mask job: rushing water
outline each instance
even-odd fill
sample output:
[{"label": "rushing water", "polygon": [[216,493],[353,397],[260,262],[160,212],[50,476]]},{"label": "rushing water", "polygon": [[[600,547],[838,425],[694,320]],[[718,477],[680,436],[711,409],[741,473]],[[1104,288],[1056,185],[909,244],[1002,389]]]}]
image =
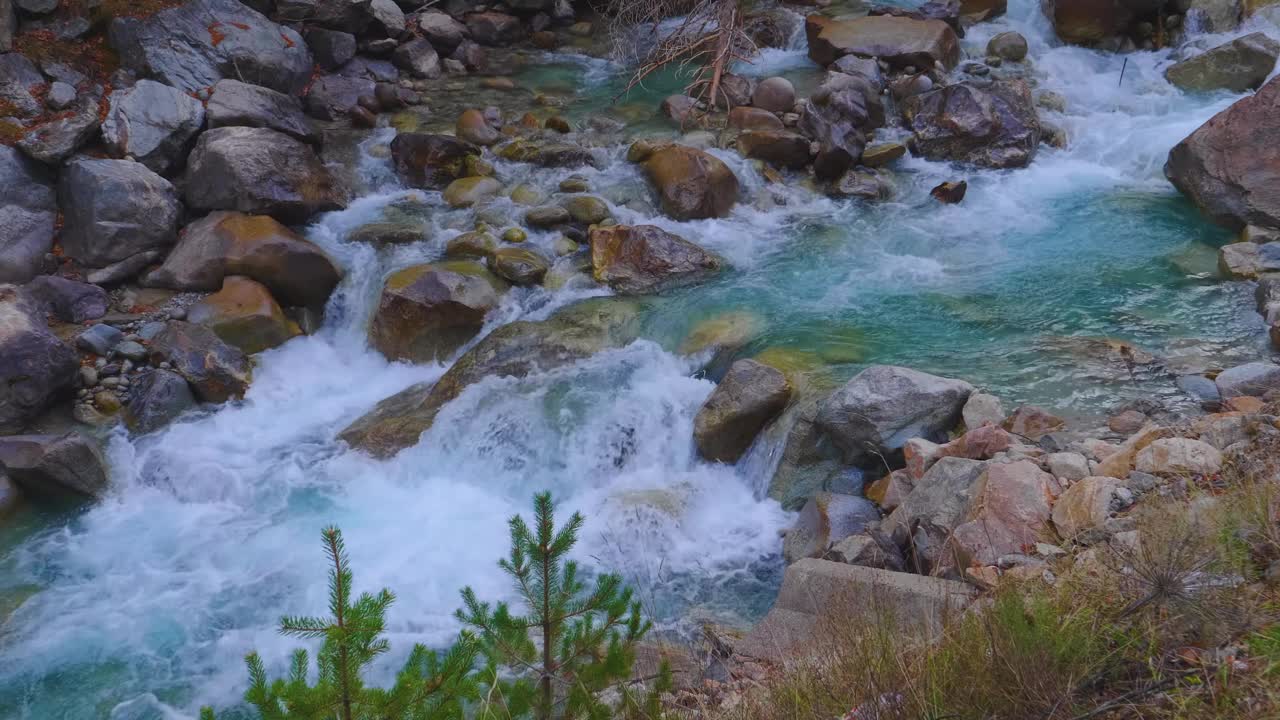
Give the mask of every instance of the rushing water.
[{"label": "rushing water", "polygon": [[[367,348],[363,331],[383,277],[394,268],[438,257],[447,239],[471,224],[472,212],[446,210],[437,195],[397,188],[379,151],[394,131],[380,131],[366,141],[359,170],[371,191],[345,211],[324,217],[309,232],[348,270],[320,332],[259,356],[253,386],[243,402],[194,415],[151,437],[110,437],[113,492],[91,509],[28,512],[0,536],[0,630],[0,718],[183,718],[202,703],[229,704],[243,691],[242,655],[253,648],[278,667],[295,643],[274,633],[279,614],[320,612],[326,604],[318,529],[336,523],[345,531],[361,590],[390,586],[400,597],[390,614],[391,667],[414,642],[440,643],[452,635],[458,588],[470,583],[482,597],[506,598],[508,589],[494,562],[506,551],[505,520],[542,488],[589,517],[580,558],[591,568],[620,570],[636,583],[649,610],[664,624],[699,615],[746,623],[765,610],[780,576],[778,532],[789,516],[762,495],[773,448],[763,443],[735,468],[699,462],[691,446],[692,418],[714,384],[699,376],[699,360],[674,353],[694,325],[726,313],[749,315],[761,331],[741,354],[770,353],[836,382],[872,362],[897,363],[968,379],[1016,402],[1034,402],[1071,415],[1090,416],[1127,397],[1152,396],[1183,404],[1170,374],[1119,375],[1077,350],[1070,337],[1121,337],[1164,359],[1171,372],[1187,372],[1267,353],[1247,285],[1214,279],[1215,247],[1228,239],[1176,195],[1160,172],[1168,148],[1236,98],[1183,95],[1162,79],[1173,52],[1132,54],[1121,84],[1122,57],[1057,45],[1034,0],[1012,0],[1008,17],[973,29],[964,47],[977,58],[993,33],[1015,28],[1028,37],[1038,86],[1066,97],[1067,111],[1041,113],[1071,138],[1066,150],[1043,148],[1030,169],[982,173],[916,160],[899,162],[895,201],[874,207],[826,199],[800,184],[771,185],[733,152],[714,150],[743,180],[744,200],[728,219],[677,223],[656,215],[637,170],[624,161],[626,135],[672,131],[647,117],[676,83],[669,77],[609,108],[623,81],[607,62],[568,52],[546,55],[520,72],[526,88],[573,95],[567,113],[575,122],[637,109],[629,131],[606,149],[607,165],[584,173],[622,221],[660,224],[725,255],[734,268],[714,282],[661,298],[646,311],[644,340],[541,377],[484,380],[446,408],[418,445],[383,463],[343,450],[334,435],[384,396],[441,374],[445,367],[390,364]],[[416,246],[380,252],[345,241],[347,232],[406,201],[426,208],[432,238]],[[601,290],[572,284],[562,289],[513,290],[490,326],[518,318],[536,319]],[[806,89],[821,75],[797,48],[769,51],[743,73],[788,75]],[[569,172],[498,163],[502,179],[551,188]],[[963,176],[971,186],[963,204],[941,207],[927,196],[935,183]],[[552,235],[533,232],[530,242],[549,248]]]}]

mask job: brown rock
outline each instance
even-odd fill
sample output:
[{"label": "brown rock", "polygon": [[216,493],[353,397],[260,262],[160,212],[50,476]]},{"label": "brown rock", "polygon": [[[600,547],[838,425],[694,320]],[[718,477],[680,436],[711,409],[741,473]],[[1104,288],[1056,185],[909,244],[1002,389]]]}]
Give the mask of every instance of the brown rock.
[{"label": "brown rock", "polygon": [[965,568],[974,564],[992,565],[1003,555],[1022,553],[1040,539],[1048,528],[1053,502],[1063,490],[1054,476],[1044,472],[1032,461],[1024,460],[1019,462],[990,464],[976,483],[966,521],[956,528],[952,539],[958,565]]},{"label": "brown rock", "polygon": [[341,271],[323,250],[270,217],[246,215],[234,212],[214,212],[186,227],[178,243],[161,267],[145,276],[144,285],[187,291],[212,291],[220,289],[226,276],[237,275],[248,277],[267,287],[271,294],[286,306],[322,307],[342,277]]},{"label": "brown rock", "polygon": [[741,130],[784,130],[784,125],[781,119],[775,114],[762,109],[748,106],[739,106],[732,109],[728,115],[727,124],[729,128]]},{"label": "brown rock", "polygon": [[1237,229],[1252,225],[1268,228],[1280,228],[1280,171],[1280,114],[1274,111],[1280,104],[1280,78],[1274,78],[1256,93],[1240,100],[1215,116],[1172,149],[1164,169],[1166,177],[1204,212],[1221,224]]},{"label": "brown rock", "polygon": [[1040,408],[1032,406],[1020,406],[1003,422],[1004,429],[1016,435],[1035,441],[1047,434],[1065,426],[1065,421]]},{"label": "brown rock", "polygon": [[1135,460],[1138,453],[1156,440],[1170,435],[1169,429],[1150,424],[1130,437],[1107,456],[1101,459],[1095,470],[1095,475],[1122,479],[1126,479],[1133,469]]},{"label": "brown rock", "polygon": [[662,208],[667,215],[679,220],[698,219],[727,216],[736,202],[739,186],[738,179],[722,161],[703,151],[680,145],[669,145],[653,151],[644,162],[644,168],[649,179],[659,192]]},{"label": "brown rock", "polygon": [[400,133],[392,141],[390,147],[397,174],[407,184],[413,187],[440,190],[456,179],[466,176],[467,156],[479,156],[480,148],[451,136],[416,133]]},{"label": "brown rock", "polygon": [[1116,493],[1120,485],[1114,478],[1093,476],[1084,478],[1074,483],[1058,498],[1053,507],[1052,519],[1060,535],[1066,539],[1071,539],[1086,531],[1101,527],[1110,517],[1113,506],[1116,501]]},{"label": "brown rock", "polygon": [[955,204],[961,202],[967,192],[967,181],[953,181],[942,183],[931,190],[931,196],[941,202],[948,204]]},{"label": "brown rock", "polygon": [[810,161],[810,143],[808,139],[794,132],[775,130],[754,130],[741,133],[737,139],[739,151],[746,157],[760,160],[781,168],[798,169],[805,167]]},{"label": "brown rock", "polygon": [[490,258],[490,266],[497,275],[518,286],[529,286],[541,283],[550,267],[542,255],[532,249],[517,247],[504,247],[496,250]]},{"label": "brown rock", "polygon": [[810,36],[809,57],[819,64],[825,66],[846,55],[880,58],[896,68],[911,66],[919,68],[933,68],[936,62],[952,69],[960,59],[959,41],[954,31],[946,22],[939,20],[922,20],[884,15],[858,18],[850,20],[827,20]]},{"label": "brown rock", "polygon": [[795,106],[796,100],[795,88],[790,81],[782,77],[770,77],[761,81],[755,88],[751,98],[751,105],[775,113],[791,112]]},{"label": "brown rock", "polygon": [[594,279],[623,294],[644,294],[696,282],[718,271],[723,263],[719,257],[680,237],[655,226],[616,226],[593,228],[589,234]]},{"label": "brown rock", "polygon": [[498,306],[505,284],[478,263],[463,261],[413,266],[393,273],[386,281],[370,326],[370,344],[389,359],[421,363],[445,361],[480,331],[489,312]]},{"label": "brown rock", "polygon": [[501,133],[490,125],[482,111],[475,109],[467,109],[459,116],[455,128],[455,133],[458,139],[480,146],[489,146],[497,144],[502,138]]},{"label": "brown rock", "polygon": [[150,350],[152,363],[170,362],[176,372],[186,379],[203,402],[219,403],[242,396],[250,382],[250,364],[242,351],[223,342],[210,328],[188,322],[170,321],[164,330],[152,340]]},{"label": "brown rock", "polygon": [[190,322],[208,326],[225,342],[238,348],[246,354],[254,354],[277,346],[301,333],[297,325],[287,318],[266,287],[245,276],[229,276],[224,279],[221,290],[189,308],[186,319]]}]

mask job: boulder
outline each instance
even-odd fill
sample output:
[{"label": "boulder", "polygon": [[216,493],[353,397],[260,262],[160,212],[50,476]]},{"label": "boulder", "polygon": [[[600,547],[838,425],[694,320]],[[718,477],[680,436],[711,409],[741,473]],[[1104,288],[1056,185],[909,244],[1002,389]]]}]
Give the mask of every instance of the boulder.
[{"label": "boulder", "polygon": [[52,166],[59,166],[94,138],[100,129],[99,106],[95,97],[85,96],[69,112],[60,114],[50,121],[39,124],[27,131],[17,143],[17,147],[30,158]]},{"label": "boulder", "polygon": [[847,55],[878,58],[899,69],[909,66],[931,70],[938,62],[948,69],[955,67],[961,57],[959,41],[952,27],[942,20],[919,20],[911,18],[882,15],[843,20],[828,20],[810,39],[808,56],[820,65],[826,66]]},{"label": "boulder", "polygon": [[1028,53],[1028,45],[1025,37],[1016,32],[1002,32],[992,37],[987,46],[986,53],[988,57],[997,57],[1001,59],[1016,62],[1022,61]]},{"label": "boulder", "polygon": [[157,173],[165,174],[181,164],[190,141],[203,127],[206,113],[204,105],[200,101],[173,87],[143,78],[131,87],[114,91],[109,97],[109,107],[101,125],[103,143],[114,157],[130,157]]},{"label": "boulder", "polygon": [[1214,381],[1222,398],[1232,398],[1242,396],[1250,396],[1261,397],[1274,390],[1280,390],[1280,365],[1269,362],[1253,362],[1231,368],[1220,373]]},{"label": "boulder", "polygon": [[1137,454],[1135,466],[1136,471],[1157,475],[1176,475],[1185,476],[1214,474],[1221,470],[1223,462],[1222,454],[1210,444],[1199,440],[1183,438],[1164,438],[1155,440]]},{"label": "boulder", "polygon": [[1123,0],[1049,0],[1044,4],[1045,12],[1049,17],[1059,38],[1067,43],[1083,45],[1097,45],[1110,40],[1125,31],[1133,20],[1134,14]]},{"label": "boulder", "polygon": [[719,271],[723,263],[719,257],[676,235],[651,225],[632,226],[615,225],[607,227],[594,227],[589,234],[593,275],[597,282],[604,283],[620,294],[645,294],[697,282]]},{"label": "boulder", "polygon": [[914,488],[882,522],[881,530],[892,537],[897,544],[906,546],[918,529],[939,541],[945,540],[963,520],[973,494],[973,487],[987,466],[984,462],[954,457],[940,459],[914,484]]},{"label": "boulder", "polygon": [[1084,455],[1074,452],[1059,452],[1047,455],[1044,459],[1044,464],[1047,470],[1056,477],[1063,481],[1072,482],[1082,479],[1090,475],[1090,466],[1089,461]]},{"label": "boulder", "polygon": [[1252,225],[1268,228],[1280,228],[1280,174],[1273,170],[1280,165],[1280,114],[1273,111],[1280,102],[1280,77],[1265,84],[1257,93],[1240,100],[1215,116],[1172,149],[1164,169],[1166,177],[1204,212],[1218,222],[1237,229]]},{"label": "boulder", "polygon": [[226,277],[236,275],[248,277],[265,286],[272,295],[287,306],[323,307],[342,276],[341,271],[322,249],[268,216],[250,216],[232,212],[214,212],[184,228],[182,238],[160,268],[148,274],[143,281],[145,285],[185,291],[214,291],[221,288]]},{"label": "boulder", "polygon": [[393,61],[396,66],[416,78],[427,79],[439,77],[442,73],[439,56],[429,41],[424,38],[417,38],[397,47],[392,56]]},{"label": "boulder", "polygon": [[966,428],[973,429],[987,424],[998,425],[1002,423],[1005,417],[1003,406],[999,398],[988,393],[974,392],[967,400],[962,411],[962,417]]},{"label": "boulder", "polygon": [[736,463],[752,444],[760,431],[784,409],[791,395],[791,387],[784,374],[773,368],[749,359],[743,359],[734,363],[699,411],[694,420],[694,440],[700,454],[709,460],[727,463]]},{"label": "boulder", "polygon": [[1040,142],[1041,129],[1028,84],[1020,80],[994,81],[986,88],[969,81],[946,86],[908,98],[903,105],[903,112],[913,134],[911,141],[913,152],[929,159],[963,162],[991,168],[1025,167],[1033,158]]},{"label": "boulder", "polygon": [[823,84],[803,105],[797,125],[798,130],[818,143],[818,154],[814,162],[815,175],[821,180],[837,179],[858,162],[865,149],[867,133],[886,124],[885,112],[881,94],[883,86],[875,61],[870,61],[873,68],[849,67],[854,73],[831,73]]},{"label": "boulder", "polygon": [[403,12],[394,0],[371,0],[368,4],[368,15],[371,21],[369,31],[380,36],[394,39],[400,37],[406,29],[406,18]]},{"label": "boulder", "polygon": [[853,565],[891,570],[897,572],[903,572],[906,568],[906,561],[897,545],[877,530],[861,534],[853,535],[835,543],[826,555],[826,559]]},{"label": "boulder", "polygon": [[517,321],[497,328],[459,358],[433,386],[417,385],[385,400],[342,432],[338,437],[354,447],[377,457],[389,457],[418,442],[419,436],[430,427],[441,408],[473,383],[490,376],[523,377],[535,371],[544,372],[573,363],[606,349],[626,345],[638,335],[638,305],[631,301],[601,298],[580,302],[560,310],[544,322]]},{"label": "boulder", "polygon": [[443,198],[450,207],[459,208],[465,208],[494,199],[503,190],[500,182],[494,178],[472,176],[457,179],[450,183],[444,191]]},{"label": "boulder", "polygon": [[468,31],[466,26],[446,13],[438,10],[429,9],[418,15],[417,24],[423,35],[431,44],[441,52],[446,54],[451,53],[468,37]]},{"label": "boulder", "polygon": [[0,107],[6,108],[0,115],[21,118],[31,118],[42,114],[43,110],[37,93],[45,83],[45,79],[35,66],[25,55],[15,52],[0,54]]},{"label": "boulder", "polygon": [[86,266],[101,267],[151,249],[168,247],[174,243],[180,206],[173,184],[140,163],[125,160],[78,158],[67,165],[62,173],[58,189],[58,197],[64,220],[60,242],[66,254]]},{"label": "boulder", "polygon": [[800,169],[808,165],[810,158],[810,141],[803,136],[793,132],[782,130],[757,130],[742,132],[737,139],[738,149],[746,157],[763,161],[776,167],[790,169]]},{"label": "boulder", "polygon": [[850,536],[863,532],[869,525],[878,521],[880,515],[874,504],[864,498],[827,492],[822,492],[809,499],[800,512],[795,523],[787,533],[783,547],[783,555],[788,564],[806,558],[818,558],[824,556],[834,544]]},{"label": "boulder", "polygon": [[940,636],[948,625],[977,594],[977,590],[966,583],[817,559],[809,558],[798,561],[787,568],[781,589],[771,611],[733,648],[736,654],[783,664],[790,660],[810,657],[814,648],[830,641],[831,627],[856,616],[885,627],[892,627],[906,639],[926,639]]},{"label": "boulder", "polygon": [[456,236],[446,244],[445,256],[451,258],[473,258],[486,259],[492,256],[497,247],[497,240],[489,232],[473,231]]},{"label": "boulder", "polygon": [[290,94],[298,94],[311,81],[313,61],[307,45],[299,34],[289,27],[278,25],[237,0],[193,0],[143,18],[117,17],[110,23],[109,38],[123,65],[138,75],[152,78],[186,92],[202,92],[227,76]]},{"label": "boulder", "polygon": [[677,125],[683,127],[690,116],[698,108],[698,102],[692,97],[681,94],[674,94],[665,98],[660,105],[660,112],[666,117]]},{"label": "boulder", "polygon": [[847,463],[856,464],[898,451],[909,438],[937,438],[959,422],[963,405],[974,389],[968,383],[900,367],[877,365],[864,370],[821,403],[816,422],[843,454]]},{"label": "boulder", "polygon": [[196,324],[173,320],[152,340],[149,351],[153,363],[170,362],[175,371],[191,385],[197,398],[203,402],[220,403],[243,396],[250,382],[250,364],[244,353],[222,341],[210,328]]},{"label": "boulder", "polygon": [[756,86],[751,97],[751,105],[773,113],[781,113],[792,112],[796,101],[796,95],[794,85],[784,77],[771,77],[763,80]]},{"label": "boulder", "polygon": [[568,209],[560,205],[546,205],[532,208],[525,213],[525,223],[532,228],[547,229],[568,223],[572,218]]},{"label": "boulder", "polygon": [[593,166],[599,162],[590,149],[578,144],[517,140],[502,147],[498,153],[500,157],[515,162],[524,162],[552,168]]},{"label": "boulder", "polygon": [[704,151],[682,145],[669,145],[653,152],[644,162],[644,169],[650,181],[658,191],[662,208],[667,215],[678,220],[700,219],[727,216],[737,200],[739,185],[738,179],[722,161]]},{"label": "boulder", "polygon": [[743,130],[784,130],[784,125],[782,121],[776,114],[757,108],[746,106],[739,106],[732,109],[728,114],[727,127],[732,129]]},{"label": "boulder", "polygon": [[71,496],[98,497],[105,491],[108,481],[106,464],[95,441],[77,433],[70,433],[63,435],[19,435],[0,437],[0,468],[29,496]]},{"label": "boulder", "polygon": [[209,327],[225,342],[248,354],[254,354],[277,346],[301,333],[297,325],[288,319],[266,287],[248,277],[232,275],[225,278],[220,290],[188,308],[186,318],[188,322]]},{"label": "boulder", "polygon": [[1265,0],[1241,3],[1241,0],[1185,0],[1185,4],[1189,6],[1186,10],[1185,21],[1201,32],[1221,33],[1233,30],[1240,24],[1242,12],[1242,4],[1258,7],[1263,6]]},{"label": "boulder", "polygon": [[139,434],[146,434],[165,427],[187,410],[197,404],[188,382],[180,375],[172,371],[155,368],[146,370],[133,382],[125,414],[125,421],[130,430]]},{"label": "boulder", "polygon": [[320,135],[303,112],[301,103],[297,98],[263,87],[225,78],[217,83],[207,104],[206,116],[209,129],[230,126],[242,126],[264,128],[287,134],[299,140],[314,144],[319,144]]},{"label": "boulder", "polygon": [[101,318],[106,314],[110,302],[105,290],[98,286],[52,275],[42,275],[35,278],[22,288],[41,308],[46,315],[51,314],[63,322],[77,324]]},{"label": "boulder", "polygon": [[442,362],[449,360],[455,352],[478,334],[490,312],[498,307],[505,284],[477,263],[464,261],[412,266],[395,272],[387,279],[370,325],[370,345],[391,360],[402,360],[417,363]]},{"label": "boulder", "polygon": [[313,117],[323,120],[336,121],[348,118],[353,110],[362,107],[361,102],[369,103],[376,100],[376,81],[366,77],[350,77],[335,75],[327,75],[319,78],[309,87],[306,97],[306,112]]},{"label": "boulder", "polygon": [[45,256],[52,250],[57,204],[51,177],[44,168],[37,165],[14,148],[0,146],[0,184],[5,190],[0,196],[0,226],[5,230],[0,235],[0,283],[24,283],[39,273],[43,266]]},{"label": "boulder", "polygon": [[494,47],[511,45],[525,36],[525,28],[517,17],[496,11],[487,11],[476,13],[468,13],[463,19],[467,29],[472,39],[481,45]]},{"label": "boulder", "polygon": [[830,184],[827,190],[829,196],[840,198],[853,198],[870,202],[877,202],[889,199],[893,193],[893,187],[888,178],[886,173],[868,168],[856,167],[848,170],[836,181]]},{"label": "boulder", "polygon": [[502,247],[494,251],[487,262],[495,274],[518,286],[529,286],[541,283],[549,270],[549,264],[541,254],[531,249],[518,247]]},{"label": "boulder", "polygon": [[311,147],[285,134],[264,128],[226,127],[208,131],[201,136],[188,161],[185,190],[188,206],[198,210],[233,210],[250,214],[270,215],[284,222],[304,223],[317,213],[342,208],[346,202],[329,171]]},{"label": "boulder", "polygon": [[986,460],[1008,450],[1014,443],[1014,437],[1002,428],[991,425],[985,425],[969,431],[952,441],[944,444],[937,444],[921,439],[910,440],[903,447],[904,459],[908,470],[913,479],[921,478],[936,461],[945,457],[959,457],[977,460]]},{"label": "boulder", "polygon": [[1065,426],[1065,421],[1040,408],[1033,406],[1019,406],[1002,424],[1003,428],[1016,435],[1025,438],[1034,442],[1039,440],[1046,435]]},{"label": "boulder", "polygon": [[1138,453],[1156,440],[1168,436],[1170,432],[1167,428],[1160,427],[1153,424],[1149,424],[1141,430],[1128,438],[1112,452],[1100,461],[1094,470],[1094,475],[1123,479],[1127,478],[1132,470]]},{"label": "boulder", "polygon": [[1277,59],[1280,55],[1280,43],[1259,32],[1238,38],[1193,57],[1174,64],[1166,70],[1166,79],[1183,90],[1204,92],[1218,90],[1227,90],[1238,93],[1259,88],[1275,68]]},{"label": "boulder", "polygon": [[458,139],[476,145],[485,147],[497,144],[503,138],[498,129],[490,125],[483,112],[477,109],[468,109],[460,115],[455,127],[455,134]]},{"label": "boulder", "polygon": [[1060,536],[1066,539],[1072,539],[1088,531],[1102,527],[1111,516],[1113,510],[1119,502],[1118,492],[1121,486],[1115,478],[1090,476],[1082,478],[1070,486],[1054,503],[1052,511],[1052,520]]},{"label": "boulder", "polygon": [[390,148],[396,170],[401,180],[412,187],[441,190],[454,180],[466,176],[467,157],[480,155],[480,148],[451,136],[416,133],[400,133],[392,140]]},{"label": "boulder", "polygon": [[602,223],[612,217],[607,203],[601,198],[588,195],[576,195],[562,200],[562,205],[569,214],[573,221],[588,226]]},{"label": "boulder", "polygon": [[9,53],[13,47],[13,38],[17,25],[17,19],[12,2],[12,0],[0,0],[0,53]]},{"label": "boulder", "polygon": [[[972,498],[964,522],[955,528],[950,542],[955,555],[955,567],[963,568],[975,565],[994,565],[1001,556],[1025,552],[1025,548],[1042,539],[1049,527],[1052,503],[1062,492],[1061,486],[1053,476],[1043,472],[1033,461],[1023,460],[1018,462],[989,464],[972,489]],[[943,555],[943,563],[950,559]]]},{"label": "boulder", "polygon": [[348,32],[314,27],[307,29],[305,36],[307,43],[313,54],[316,63],[324,70],[332,72],[344,65],[355,57],[357,49],[357,44],[355,36]]},{"label": "boulder", "polygon": [[14,286],[0,284],[0,433],[19,432],[74,382],[78,368],[77,356],[74,350],[49,331],[37,307]]}]

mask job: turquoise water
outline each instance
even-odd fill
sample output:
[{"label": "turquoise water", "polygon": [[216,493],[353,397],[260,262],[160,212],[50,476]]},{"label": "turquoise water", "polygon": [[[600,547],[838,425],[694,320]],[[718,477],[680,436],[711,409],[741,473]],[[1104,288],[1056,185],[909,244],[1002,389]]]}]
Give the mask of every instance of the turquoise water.
[{"label": "turquoise water", "polygon": [[[528,509],[531,493],[546,488],[589,517],[580,558],[588,567],[625,572],[661,626],[672,630],[701,618],[747,624],[767,609],[781,574],[778,533],[792,518],[760,494],[774,449],[763,443],[736,467],[706,464],[692,452],[691,424],[720,366],[680,354],[692,329],[729,315],[757,327],[737,356],[772,355],[832,385],[870,363],[896,363],[965,378],[1015,403],[1032,402],[1086,420],[1131,397],[1156,397],[1190,410],[1173,377],[1268,354],[1249,285],[1216,278],[1216,247],[1230,239],[1177,196],[1160,174],[1167,149],[1235,98],[1183,96],[1161,79],[1170,53],[1134,54],[1120,86],[1121,58],[1054,45],[1033,1],[1013,1],[1008,19],[975,29],[965,45],[976,53],[994,32],[1016,27],[1032,42],[1033,81],[1066,97],[1067,113],[1043,112],[1071,138],[1065,150],[1043,149],[1027,170],[985,172],[907,159],[895,165],[895,200],[881,205],[827,200],[796,176],[773,184],[731,150],[713,149],[743,181],[742,202],[726,219],[680,223],[658,216],[642,177],[623,159],[627,139],[638,134],[678,135],[652,112],[680,79],[663,77],[612,107],[623,80],[607,63],[566,53],[524,62],[519,93],[484,91],[466,97],[522,113],[539,92],[563,98],[562,112],[581,123],[601,114],[630,122],[627,132],[589,136],[605,162],[584,173],[622,222],[659,224],[724,255],[731,267],[714,281],[657,298],[645,309],[643,340],[549,375],[482,381],[449,405],[418,445],[383,463],[347,451],[333,438],[378,401],[410,385],[439,377],[445,367],[392,365],[367,349],[364,327],[383,277],[397,267],[437,258],[448,239],[475,222],[473,211],[446,210],[437,194],[410,193],[392,184],[379,148],[392,132],[374,133],[359,167],[373,189],[346,211],[322,218],[308,233],[348,270],[320,333],[261,355],[246,401],[191,416],[151,437],[110,437],[113,494],[93,507],[26,512],[0,533],[0,718],[186,718],[202,703],[230,706],[244,689],[243,653],[257,648],[272,667],[282,667],[295,643],[276,636],[273,623],[281,613],[318,613],[326,602],[317,531],[331,522],[343,527],[362,590],[390,586],[401,598],[388,617],[393,652],[377,669],[384,679],[413,642],[442,643],[457,630],[451,617],[463,584],[494,600],[510,594],[494,562],[506,552],[505,518]],[[417,202],[432,228],[430,241],[381,252],[345,241],[349,230],[379,218],[389,204]],[[562,290],[513,290],[493,322],[545,318],[557,308],[603,291],[572,283]],[[783,73],[811,86],[817,76],[800,49],[772,51],[744,73]],[[551,190],[570,172],[499,163],[499,178]],[[1080,338],[1126,340],[1159,359],[1134,370]],[[931,186],[960,177],[971,186],[963,204],[943,207],[927,196]],[[441,101],[428,122],[448,126],[452,110]],[[546,249],[555,238],[535,232],[528,242]],[[488,211],[513,216],[520,211],[501,201]]]}]

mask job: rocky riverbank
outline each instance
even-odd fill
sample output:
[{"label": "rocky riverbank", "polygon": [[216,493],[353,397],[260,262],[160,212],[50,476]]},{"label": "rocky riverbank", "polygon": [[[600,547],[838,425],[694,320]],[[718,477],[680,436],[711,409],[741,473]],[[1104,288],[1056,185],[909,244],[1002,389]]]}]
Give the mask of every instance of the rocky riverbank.
[{"label": "rocky riverbank", "polygon": [[[449,409],[498,380],[551,376],[650,340],[654,300],[722,282],[735,271],[735,256],[701,235],[734,214],[781,212],[795,193],[864,212],[891,212],[923,162],[949,173],[919,214],[964,207],[967,182],[991,171],[1027,173],[1041,155],[1071,148],[1067,99],[1041,82],[1034,41],[1015,31],[985,32],[1004,3],[933,1],[914,9],[778,7],[751,18],[761,50],[781,50],[803,35],[808,76],[727,74],[722,103],[674,93],[646,110],[654,120],[574,113],[572,92],[533,92],[512,76],[558,51],[586,59],[606,52],[605,21],[587,3],[533,0],[494,5],[377,0],[64,4],[0,0],[0,381],[0,524],[30,508],[103,498],[112,492],[110,442],[137,443],[178,423],[240,407],[263,355],[338,323],[351,324],[383,360],[441,372],[390,394],[307,442],[384,461],[417,450]],[[787,585],[832,572],[852,588],[872,576],[821,566],[832,562],[890,573],[910,601],[920,575],[945,579],[964,597],[996,588],[1007,578],[1052,580],[1049,561],[1131,536],[1133,507],[1207,481],[1280,428],[1280,367],[1267,358],[1209,357],[1183,368],[1122,339],[1078,335],[1045,339],[1111,382],[1151,382],[1178,402],[1113,398],[1104,417],[1074,417],[1002,400],[970,382],[829,351],[830,363],[858,367],[835,383],[802,350],[760,343],[765,320],[741,311],[712,317],[687,332],[674,353],[693,375],[716,381],[683,440],[694,462],[760,469],[759,494],[798,514],[776,549],[790,566]],[[1239,238],[1219,249],[1218,282],[1254,282],[1257,311],[1280,349],[1280,78],[1275,77],[1280,38],[1267,22],[1279,6],[1192,1],[1151,6],[1057,1],[1045,10],[1059,40],[1116,54],[1181,48],[1163,73],[1178,93],[1248,93],[1169,150],[1163,173],[1191,205]],[[748,640],[738,654],[771,661],[777,647],[803,646],[808,627],[774,617],[759,631],[787,637]],[[624,468],[636,451],[638,420],[595,458],[593,468]],[[341,229],[340,247],[317,234],[388,186],[396,198]],[[478,448],[520,443],[510,429],[473,439]],[[377,257],[388,272],[370,280],[354,258]],[[605,175],[621,167],[638,179],[620,188]],[[367,317],[353,309],[358,291],[371,297]]]}]

